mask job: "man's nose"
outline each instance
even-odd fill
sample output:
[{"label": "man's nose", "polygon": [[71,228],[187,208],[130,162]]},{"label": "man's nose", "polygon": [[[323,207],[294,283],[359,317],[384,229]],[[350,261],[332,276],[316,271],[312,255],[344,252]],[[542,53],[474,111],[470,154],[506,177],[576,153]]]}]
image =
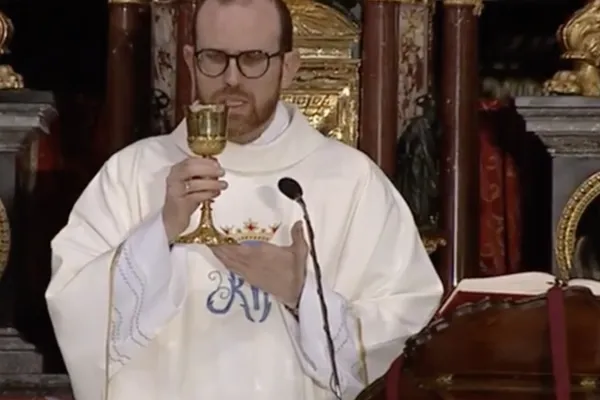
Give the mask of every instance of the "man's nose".
[{"label": "man's nose", "polygon": [[229,86],[236,86],[239,84],[240,74],[236,61],[233,58],[229,60],[229,64],[225,72],[225,76],[224,76],[226,84]]}]

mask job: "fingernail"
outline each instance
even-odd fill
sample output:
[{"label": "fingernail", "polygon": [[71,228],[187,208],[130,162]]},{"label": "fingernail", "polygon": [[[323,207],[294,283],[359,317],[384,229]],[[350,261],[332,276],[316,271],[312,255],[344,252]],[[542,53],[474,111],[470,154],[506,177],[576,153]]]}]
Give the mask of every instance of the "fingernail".
[{"label": "fingernail", "polygon": [[227,182],[223,181],[222,182],[221,180],[220,185],[222,189],[226,189],[228,186]]}]

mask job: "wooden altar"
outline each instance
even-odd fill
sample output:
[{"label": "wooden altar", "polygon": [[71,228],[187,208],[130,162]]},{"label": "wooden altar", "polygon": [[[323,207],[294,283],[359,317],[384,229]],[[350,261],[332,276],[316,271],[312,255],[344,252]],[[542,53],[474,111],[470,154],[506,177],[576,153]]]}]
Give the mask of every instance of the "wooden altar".
[{"label": "wooden altar", "polygon": [[443,313],[419,334],[408,340],[401,368],[401,378],[388,387],[387,396],[381,395],[370,399],[421,399],[425,400],[452,399],[478,400],[484,398],[493,400],[511,398],[520,400],[547,399],[561,400],[594,398],[600,391],[597,384],[600,365],[596,356],[597,346],[586,339],[595,329],[588,321],[596,321],[599,302],[597,297],[599,286],[597,281],[589,287],[553,287],[552,275],[548,275],[550,281],[538,296],[511,296],[507,294],[474,293],[467,303]]}]

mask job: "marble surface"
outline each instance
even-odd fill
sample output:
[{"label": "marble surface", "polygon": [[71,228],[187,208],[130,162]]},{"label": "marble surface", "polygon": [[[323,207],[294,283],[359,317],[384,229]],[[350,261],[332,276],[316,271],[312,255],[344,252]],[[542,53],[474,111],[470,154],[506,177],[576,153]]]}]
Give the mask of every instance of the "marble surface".
[{"label": "marble surface", "polygon": [[0,395],[0,400],[73,400],[72,396],[34,396],[4,396]]},{"label": "marble surface", "polygon": [[40,398],[49,398],[53,397],[61,399],[69,399],[72,397],[68,378],[66,375],[58,374],[14,374],[10,375],[0,375],[0,399],[19,398],[19,399]]},{"label": "marble surface", "polygon": [[43,371],[43,356],[37,352],[34,346],[21,338],[17,329],[10,328],[0,328],[0,381],[4,375],[25,374],[41,374]]},{"label": "marble surface", "polygon": [[45,92],[26,90],[16,90],[14,91],[0,91],[0,130],[2,134],[0,145],[5,146],[20,146],[26,137],[32,133],[32,131],[37,130],[47,134],[49,131],[49,124],[56,115],[56,111],[53,105],[54,101],[51,93]]},{"label": "marble surface", "polygon": [[568,141],[577,140],[577,136],[594,137],[600,137],[600,98],[577,96],[539,96],[537,97],[518,97],[514,98],[516,108],[526,123],[526,131],[534,133],[543,139],[557,137],[564,138]]},{"label": "marble surface", "polygon": [[[539,241],[550,241],[548,261],[552,264],[552,273],[559,273],[558,264],[554,253],[558,245],[556,235],[556,230],[563,214],[564,208],[573,194],[584,181],[600,170],[600,98],[575,96],[547,96],[543,97],[515,97],[515,105],[524,122],[527,132],[534,135],[542,143],[549,158],[547,165],[545,159],[543,168],[536,166],[537,170],[545,170],[541,176],[535,176],[535,194],[538,206],[536,212],[547,212],[543,219],[551,221],[550,225],[538,233]],[[551,203],[546,211],[547,198],[551,198]]]}]

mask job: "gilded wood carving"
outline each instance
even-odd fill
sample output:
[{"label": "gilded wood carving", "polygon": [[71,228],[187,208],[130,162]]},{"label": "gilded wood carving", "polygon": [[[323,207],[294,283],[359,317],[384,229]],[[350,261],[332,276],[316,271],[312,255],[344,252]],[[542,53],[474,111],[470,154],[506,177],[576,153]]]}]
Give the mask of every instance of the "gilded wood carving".
[{"label": "gilded wood carving", "polygon": [[564,207],[557,225],[555,243],[555,255],[559,271],[559,279],[568,280],[572,273],[578,238],[577,235],[577,229],[586,210],[600,194],[600,172],[597,172],[584,181],[574,192],[569,199]]},{"label": "gilded wood carving", "polygon": [[[0,66],[0,90],[8,90],[21,89],[24,87],[23,76],[15,72],[11,66],[7,64],[4,64]],[[14,28],[12,21],[6,14],[0,11],[0,55],[5,55],[10,52],[8,47],[13,36]]]},{"label": "gilded wood carving", "polygon": [[299,107],[314,127],[326,135],[337,139],[356,148],[358,136],[358,77],[359,60],[353,56],[353,51],[359,41],[360,31],[358,25],[339,11],[326,5],[309,0],[288,0],[294,26],[294,36],[295,46],[302,58],[302,66],[292,86],[281,94],[282,99]]},{"label": "gilded wood carving", "polygon": [[557,39],[564,50],[562,58],[573,62],[573,71],[558,71],[552,78],[544,84],[544,94],[562,94],[592,96],[600,96],[600,0],[591,0],[581,9],[574,13],[569,21],[558,28]]}]

